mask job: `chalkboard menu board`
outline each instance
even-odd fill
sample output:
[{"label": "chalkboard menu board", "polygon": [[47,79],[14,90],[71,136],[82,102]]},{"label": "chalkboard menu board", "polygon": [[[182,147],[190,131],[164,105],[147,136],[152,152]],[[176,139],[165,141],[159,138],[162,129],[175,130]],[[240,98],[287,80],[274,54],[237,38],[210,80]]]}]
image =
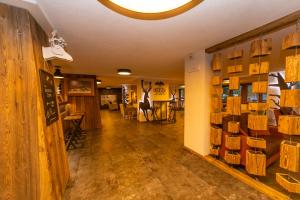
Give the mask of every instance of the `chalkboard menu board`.
[{"label": "chalkboard menu board", "polygon": [[58,120],[58,111],[56,99],[56,94],[55,90],[54,81],[53,75],[43,70],[40,70],[40,78],[42,93],[43,100],[45,113],[46,122],[47,126]]}]

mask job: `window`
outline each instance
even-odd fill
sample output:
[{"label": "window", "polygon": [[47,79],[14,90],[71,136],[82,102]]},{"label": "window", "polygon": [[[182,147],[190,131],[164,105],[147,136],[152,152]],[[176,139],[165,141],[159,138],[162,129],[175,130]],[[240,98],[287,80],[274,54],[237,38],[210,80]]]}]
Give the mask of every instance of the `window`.
[{"label": "window", "polygon": [[248,84],[250,85],[247,85],[247,100],[248,104],[250,102],[266,102],[267,100],[267,94],[261,94],[261,98],[260,100],[260,95],[252,92],[252,84]]},{"label": "window", "polygon": [[241,96],[242,86],[240,86],[239,90],[233,90],[231,94],[229,88],[229,87],[228,85],[224,86],[223,87],[222,102],[225,103],[226,103],[227,99],[228,96],[230,95],[237,96]]},{"label": "window", "polygon": [[227,85],[228,86],[223,86],[223,87],[222,102],[225,103],[226,103],[227,99],[227,98],[229,95],[229,86]]},{"label": "window", "polygon": [[246,87],[248,87],[247,90],[247,100],[248,104],[250,102],[258,102],[258,95],[252,92],[252,84],[251,84]]}]

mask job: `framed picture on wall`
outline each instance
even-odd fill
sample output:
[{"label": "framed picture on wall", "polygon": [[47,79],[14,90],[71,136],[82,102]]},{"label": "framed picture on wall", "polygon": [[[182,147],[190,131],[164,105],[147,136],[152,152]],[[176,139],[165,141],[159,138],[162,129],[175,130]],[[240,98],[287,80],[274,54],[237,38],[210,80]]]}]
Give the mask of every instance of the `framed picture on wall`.
[{"label": "framed picture on wall", "polygon": [[69,79],[68,82],[68,96],[94,96],[95,94],[95,80],[90,78],[81,78],[77,79]]}]

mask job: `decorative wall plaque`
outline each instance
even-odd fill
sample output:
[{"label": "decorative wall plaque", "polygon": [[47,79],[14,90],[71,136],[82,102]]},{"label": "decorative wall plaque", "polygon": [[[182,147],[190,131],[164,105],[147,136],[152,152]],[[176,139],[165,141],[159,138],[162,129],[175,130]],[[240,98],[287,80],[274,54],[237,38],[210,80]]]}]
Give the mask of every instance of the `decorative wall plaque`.
[{"label": "decorative wall plaque", "polygon": [[56,99],[56,94],[55,90],[54,81],[53,75],[43,70],[40,70],[40,79],[42,92],[42,96],[44,105],[45,116],[46,120],[46,125],[48,126],[52,124],[54,122],[58,120],[58,111]]}]

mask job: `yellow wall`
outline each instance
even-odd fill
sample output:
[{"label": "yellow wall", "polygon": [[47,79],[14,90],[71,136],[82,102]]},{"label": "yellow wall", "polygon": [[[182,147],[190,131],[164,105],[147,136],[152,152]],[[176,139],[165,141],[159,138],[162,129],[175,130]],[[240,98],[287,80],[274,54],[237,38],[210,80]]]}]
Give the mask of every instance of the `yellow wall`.
[{"label": "yellow wall", "polygon": [[[163,81],[164,82],[164,86],[160,87],[162,88],[165,90],[164,94],[162,95],[157,92],[154,92],[159,88],[161,88],[158,86],[154,84],[160,80],[145,80],[144,85],[145,89],[149,87],[149,82],[153,83],[152,84],[152,88],[149,94],[149,101],[152,108],[152,102],[155,101],[169,100],[169,85],[168,83]],[[141,83],[141,81],[140,79],[137,83],[137,104],[139,105],[139,102],[143,102],[144,94]],[[139,110],[139,106],[138,107],[138,117],[137,115],[138,121],[142,122],[146,121],[146,120],[142,111],[143,110]],[[150,109],[149,111],[148,109],[148,115],[150,120],[152,120],[151,113]]]},{"label": "yellow wall", "polygon": [[[206,155],[209,154],[209,146],[210,124],[209,115],[210,117],[210,92],[209,88],[210,84],[211,72],[209,64],[209,57],[206,55],[204,50],[197,52],[193,54],[192,58],[187,57],[185,63],[185,108],[184,131],[184,146],[202,155]],[[189,70],[192,68],[196,68],[196,70]]]}]

